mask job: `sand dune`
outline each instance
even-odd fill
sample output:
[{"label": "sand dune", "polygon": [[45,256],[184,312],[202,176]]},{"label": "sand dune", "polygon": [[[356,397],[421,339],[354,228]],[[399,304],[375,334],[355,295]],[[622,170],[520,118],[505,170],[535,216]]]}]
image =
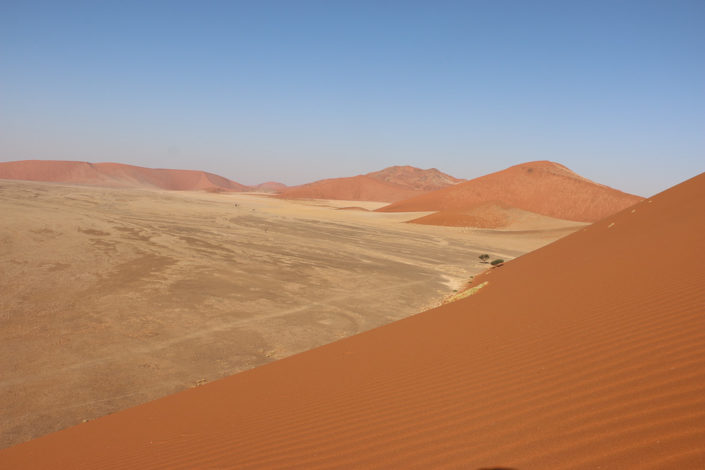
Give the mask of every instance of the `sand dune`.
[{"label": "sand dune", "polygon": [[450,210],[442,211],[427,215],[410,221],[409,222],[430,225],[453,226],[466,226],[480,228],[500,228],[508,226],[511,222],[512,208],[498,202],[478,204],[465,210]]},{"label": "sand dune", "polygon": [[526,230],[547,230],[551,228],[569,227],[574,226],[577,222],[554,218],[532,212],[511,207],[499,202],[478,204],[465,210],[449,210],[437,212],[410,220],[409,223],[428,225],[459,227],[469,227],[483,229],[496,229],[517,231]]},{"label": "sand dune", "polygon": [[434,168],[424,170],[406,165],[404,166],[392,166],[376,172],[369,173],[366,175],[377,180],[394,184],[416,190],[425,191],[433,191],[457,184],[466,180],[456,178],[450,175],[444,173]]},{"label": "sand dune", "polygon": [[474,281],[489,283],[472,297],[271,364],[0,451],[0,468],[334,468],[457,468],[510,467],[518,469],[633,468],[705,468],[705,194],[704,174],[494,270]]},{"label": "sand dune", "polygon": [[423,170],[409,166],[393,166],[377,172],[351,177],[326,179],[303,185],[288,188],[281,193],[280,197],[288,199],[334,199],[341,200],[394,202],[453,185],[463,180],[458,179],[434,169]]},{"label": "sand dune", "polygon": [[279,193],[287,189],[287,185],[277,182],[264,182],[266,183],[261,183],[254,186],[253,187],[256,191],[274,193]]},{"label": "sand dune", "polygon": [[193,170],[153,169],[117,163],[93,163],[74,161],[27,160],[23,161],[0,162],[0,179],[9,179],[80,184],[113,187],[150,188],[173,190],[239,191],[247,191],[248,187],[218,175],[206,172]]},{"label": "sand dune", "polygon": [[[509,233],[402,224],[416,214],[370,213],[384,203],[319,200],[293,201],[236,192],[221,194],[83,186],[24,181],[0,180],[0,414],[0,449],[95,418],[286,357],[412,315],[436,305],[485,266],[477,258],[481,253],[511,259],[583,227],[579,224],[527,233]],[[358,210],[336,210],[348,206]]]},{"label": "sand dune", "polygon": [[480,204],[495,203],[556,218],[584,222],[593,222],[639,202],[644,198],[625,193],[593,182],[576,174],[560,164],[546,161],[539,161],[517,165],[504,170],[436,191],[393,203],[378,210],[384,212],[442,211],[446,214],[438,218],[450,219],[454,213],[459,223],[458,214],[472,209]]}]

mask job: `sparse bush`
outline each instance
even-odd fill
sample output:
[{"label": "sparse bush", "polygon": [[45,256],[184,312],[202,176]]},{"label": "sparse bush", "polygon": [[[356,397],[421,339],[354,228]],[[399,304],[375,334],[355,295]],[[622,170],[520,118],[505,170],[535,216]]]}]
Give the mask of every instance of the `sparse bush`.
[{"label": "sparse bush", "polygon": [[487,263],[490,257],[490,255],[488,254],[480,254],[478,258],[480,259],[482,263]]},{"label": "sparse bush", "polygon": [[504,263],[504,260],[502,259],[496,259],[489,263],[493,266],[497,266],[500,265]]}]

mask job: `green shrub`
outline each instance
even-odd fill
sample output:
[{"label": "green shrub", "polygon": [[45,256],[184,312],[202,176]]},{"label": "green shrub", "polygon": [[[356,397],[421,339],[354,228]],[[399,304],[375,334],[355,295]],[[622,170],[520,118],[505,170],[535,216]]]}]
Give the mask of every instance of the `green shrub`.
[{"label": "green shrub", "polygon": [[504,260],[502,259],[496,259],[489,263],[493,266],[497,266],[500,265],[504,263]]},{"label": "green shrub", "polygon": [[480,259],[482,263],[487,263],[490,257],[490,255],[488,254],[480,254],[478,258]]}]

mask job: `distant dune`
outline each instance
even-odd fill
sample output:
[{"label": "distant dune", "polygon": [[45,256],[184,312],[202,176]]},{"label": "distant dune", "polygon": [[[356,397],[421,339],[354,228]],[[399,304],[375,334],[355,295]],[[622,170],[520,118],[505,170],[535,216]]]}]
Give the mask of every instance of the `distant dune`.
[{"label": "distant dune", "polygon": [[153,169],[117,163],[93,163],[74,161],[27,160],[23,161],[0,162],[0,179],[11,179],[78,184],[112,187],[153,188],[172,190],[240,191],[245,191],[251,189],[229,179],[211,173],[193,170]]},{"label": "distant dune", "polygon": [[539,218],[543,216],[514,208],[498,202],[478,204],[465,210],[450,210],[442,211],[431,214],[415,219],[409,222],[429,225],[450,226],[470,227],[492,229],[504,228],[514,224],[520,215],[528,214],[532,214]]},{"label": "distant dune", "polygon": [[287,189],[287,185],[277,182],[264,182],[266,183],[261,183],[254,186],[251,188],[257,191],[264,192],[275,193],[279,193]]},{"label": "distant dune", "polygon": [[482,204],[495,203],[560,219],[584,222],[594,222],[641,201],[642,197],[625,193],[591,181],[578,175],[560,164],[546,161],[538,161],[517,165],[500,171],[449,187],[393,203],[377,210],[385,212],[410,212],[425,211],[444,212],[437,217],[449,220],[454,217],[459,221],[464,217],[473,218],[472,211]]},{"label": "distant dune", "polygon": [[444,188],[465,181],[446,174],[434,168],[425,170],[406,165],[408,166],[392,166],[376,172],[369,173],[366,175],[380,181],[394,184],[414,190],[425,191],[432,191]]},{"label": "distant dune", "polygon": [[473,296],[320,348],[0,451],[0,467],[13,469],[172,468],[479,468],[509,467],[518,469],[631,468],[705,468],[705,197],[705,173],[477,278],[474,283],[488,283]]},{"label": "distant dune", "polygon": [[291,187],[281,193],[280,197],[290,199],[326,199],[392,202],[416,196],[431,191],[450,186],[462,181],[435,169],[424,170],[409,166],[393,166],[380,171],[358,176],[320,180],[312,183]]}]

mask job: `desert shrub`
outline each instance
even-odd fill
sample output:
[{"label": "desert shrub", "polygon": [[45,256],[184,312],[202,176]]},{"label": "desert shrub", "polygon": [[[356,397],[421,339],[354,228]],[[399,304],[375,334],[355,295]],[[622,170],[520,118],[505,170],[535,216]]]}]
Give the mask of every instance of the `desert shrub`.
[{"label": "desert shrub", "polygon": [[504,263],[504,260],[502,259],[496,259],[489,263],[493,266],[496,266]]},{"label": "desert shrub", "polygon": [[480,254],[478,258],[480,259],[482,263],[487,263],[490,257],[490,255],[488,254]]}]

